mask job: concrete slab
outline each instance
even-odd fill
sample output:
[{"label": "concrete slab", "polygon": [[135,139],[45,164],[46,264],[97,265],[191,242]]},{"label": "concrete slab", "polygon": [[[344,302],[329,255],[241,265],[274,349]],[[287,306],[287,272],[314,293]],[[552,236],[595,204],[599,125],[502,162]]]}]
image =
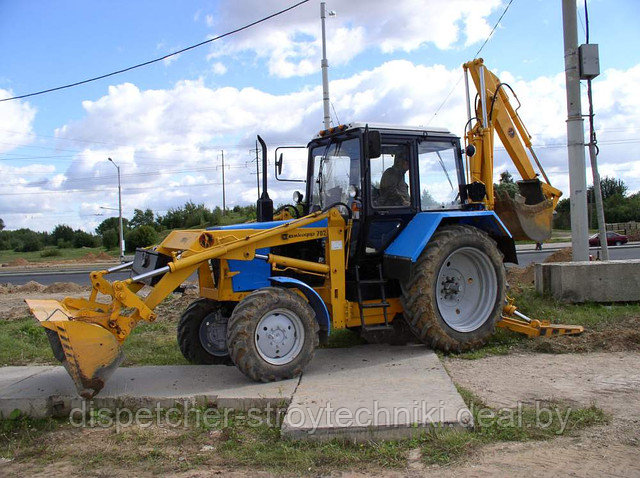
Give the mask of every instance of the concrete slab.
[{"label": "concrete slab", "polygon": [[435,353],[422,345],[398,347],[382,345],[363,346],[319,352],[303,375],[287,411],[282,428],[282,435],[295,439],[326,440],[338,437],[356,441],[405,438],[421,432],[430,427],[447,426],[466,428],[473,426],[471,415],[449,376]]},{"label": "concrete slab", "polygon": [[451,426],[463,428],[472,426],[471,415],[435,353],[423,346],[394,347],[383,345],[369,345],[343,349],[320,349],[300,379],[265,384],[251,381],[232,366],[157,366],[122,368],[117,369],[101,393],[89,403],[78,397],[73,382],[62,366],[32,367],[0,367],[0,415],[6,416],[16,409],[32,417],[68,416],[75,407],[81,410],[106,408],[114,411],[125,408],[132,411],[142,408],[170,408],[179,405],[216,405],[221,408],[247,410],[252,407],[282,409],[288,406],[282,430],[284,436],[299,439],[323,440],[339,437],[356,440],[405,438],[433,426]]},{"label": "concrete slab", "polygon": [[535,264],[535,285],[538,293],[550,295],[557,299],[572,303],[591,302],[625,302],[640,301],[640,259],[626,260],[553,263]]},{"label": "concrete slab", "polygon": [[[247,378],[233,366],[149,366],[117,369],[99,395],[92,400],[91,407],[115,409],[119,407],[126,407],[133,410],[141,408],[170,408],[177,403],[202,404],[214,404],[220,407],[246,410],[252,407],[283,407],[288,404],[300,379],[296,379],[273,383],[257,383]],[[0,413],[4,416],[19,408],[23,413],[34,417],[65,416],[74,408],[81,407],[83,401],[77,394],[74,384],[63,367],[2,367],[0,371]],[[15,369],[29,369],[21,372]]]}]

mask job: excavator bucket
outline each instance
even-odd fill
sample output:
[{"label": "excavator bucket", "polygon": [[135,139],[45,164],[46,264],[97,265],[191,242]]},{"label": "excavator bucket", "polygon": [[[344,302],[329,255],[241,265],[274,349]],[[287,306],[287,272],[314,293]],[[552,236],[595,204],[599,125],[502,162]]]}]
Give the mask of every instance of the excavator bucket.
[{"label": "excavator bucket", "polygon": [[533,240],[537,242],[543,242],[551,238],[553,213],[554,209],[553,200],[544,197],[540,180],[519,181],[518,185],[520,193],[516,195],[514,200],[505,194],[496,197],[494,208],[496,213],[511,233],[515,240]]},{"label": "excavator bucket", "polygon": [[99,325],[81,320],[79,310],[68,306],[63,302],[52,300],[26,300],[28,306],[33,314],[42,326],[46,328],[53,352],[57,359],[61,361],[76,385],[79,395],[87,399],[93,398],[103,387],[107,380],[124,359],[120,344],[113,333]]}]

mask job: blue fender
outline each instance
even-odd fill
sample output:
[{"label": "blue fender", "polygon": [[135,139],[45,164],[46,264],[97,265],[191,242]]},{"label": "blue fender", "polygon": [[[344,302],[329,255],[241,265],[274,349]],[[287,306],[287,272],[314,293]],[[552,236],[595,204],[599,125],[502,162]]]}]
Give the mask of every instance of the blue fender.
[{"label": "blue fender", "polygon": [[328,310],[325,303],[314,289],[300,280],[288,277],[277,276],[268,278],[273,283],[288,288],[296,288],[304,294],[316,315],[316,319],[321,329],[326,329],[328,335],[330,335],[331,326],[331,322]]},{"label": "blue fender", "polygon": [[498,247],[505,256],[505,261],[517,263],[517,259],[514,242],[511,234],[497,215],[492,211],[445,211],[441,212],[425,212],[416,214],[408,224],[385,250],[383,259],[387,275],[400,279],[407,277],[411,272],[412,266],[416,261],[439,226],[444,220],[448,224],[460,224],[473,226],[485,231],[497,241]]}]

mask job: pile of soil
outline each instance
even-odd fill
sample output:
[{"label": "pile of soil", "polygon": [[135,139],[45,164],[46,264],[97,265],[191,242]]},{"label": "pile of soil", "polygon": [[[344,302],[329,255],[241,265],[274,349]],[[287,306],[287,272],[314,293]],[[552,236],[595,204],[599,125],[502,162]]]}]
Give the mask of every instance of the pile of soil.
[{"label": "pile of soil", "polygon": [[88,263],[95,262],[97,258],[96,255],[90,252],[84,256],[78,259],[79,262]]},{"label": "pile of soil", "polygon": [[46,287],[41,284],[34,281],[30,281],[24,285],[18,286],[14,286],[12,293],[24,293],[43,292]]},{"label": "pile of soil", "polygon": [[76,293],[84,291],[86,288],[79,285],[71,282],[56,282],[44,288],[43,293]]},{"label": "pile of soil", "polygon": [[16,258],[8,263],[9,266],[24,266],[29,264],[29,261],[23,258]]},{"label": "pile of soil", "polygon": [[538,352],[555,354],[596,352],[600,351],[613,352],[635,351],[640,353],[640,317],[623,317],[614,321],[608,321],[600,326],[590,326],[582,334],[575,336],[559,336],[547,338],[540,337],[524,343],[526,349]]},{"label": "pile of soil", "polygon": [[[510,288],[515,291],[521,291],[523,287],[534,286],[534,276],[535,264],[532,263],[525,267],[524,268],[515,266],[507,269],[507,278]],[[566,262],[571,261],[572,253],[572,248],[568,247],[554,252],[543,261],[545,263]]]},{"label": "pile of soil", "polygon": [[103,251],[96,256],[96,259],[101,260],[112,260],[114,259],[113,256],[112,256],[107,253]]},{"label": "pile of soil", "polygon": [[6,294],[13,293],[15,287],[13,284],[9,283],[2,283],[4,284],[0,284],[0,294]]}]

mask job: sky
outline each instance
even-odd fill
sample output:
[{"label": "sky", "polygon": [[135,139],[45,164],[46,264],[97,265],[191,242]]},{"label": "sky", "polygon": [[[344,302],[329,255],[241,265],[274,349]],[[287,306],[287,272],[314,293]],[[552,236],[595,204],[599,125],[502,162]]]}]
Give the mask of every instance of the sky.
[{"label": "sky", "polygon": [[[150,208],[159,215],[190,200],[211,207],[222,205],[222,150],[224,155],[227,206],[252,204],[257,198],[254,151],[256,134],[263,136],[271,153],[276,146],[306,144],[322,127],[320,1],[313,0],[252,28],[160,62],[119,75],[69,89],[0,104],[0,216],[9,230],[24,227],[44,231],[62,223],[89,231],[118,211],[116,167],[107,160],[109,156],[121,167],[123,214],[131,218],[134,210]],[[444,127],[460,136],[467,116],[461,64],[474,58],[508,4],[508,0],[397,0],[392,3],[375,0],[328,0],[326,8],[337,12],[326,20],[332,121],[335,125],[355,121]],[[95,2],[60,0],[0,0],[0,98],[20,95],[82,80],[137,64],[233,30],[292,5],[296,0],[200,0],[184,1],[152,0]],[[560,0],[515,0],[480,53],[488,67],[514,89],[521,103],[519,113],[533,137],[534,147],[552,183],[569,195],[566,143],[566,106],[561,7]],[[595,124],[598,135],[600,175],[623,179],[632,193],[640,190],[640,57],[639,1],[635,0],[589,0],[590,42],[599,44],[601,75],[593,81]],[[289,202],[296,183],[275,182],[269,168],[270,194],[276,205]],[[495,171],[517,172],[499,143],[496,149]],[[584,2],[577,0],[579,44],[585,42]],[[303,160],[290,166],[304,169]]]}]

